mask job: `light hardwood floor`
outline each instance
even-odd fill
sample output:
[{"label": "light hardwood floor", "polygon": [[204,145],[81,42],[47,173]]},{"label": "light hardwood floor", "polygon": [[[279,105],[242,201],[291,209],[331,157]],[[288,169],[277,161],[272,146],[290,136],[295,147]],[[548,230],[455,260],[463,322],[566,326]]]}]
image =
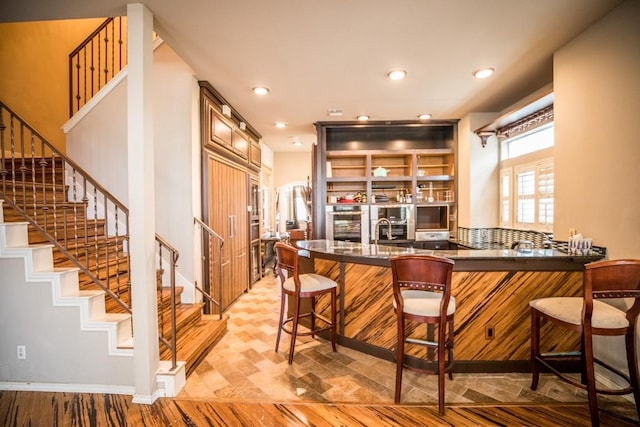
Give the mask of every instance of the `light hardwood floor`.
[{"label": "light hardwood floor", "polygon": [[[437,405],[386,405],[256,402],[248,401],[244,402],[206,399],[162,398],[151,405],[132,404],[131,396],[95,394],[0,391],[0,421],[4,427],[25,426],[141,426],[147,427],[174,426],[462,426],[535,426],[546,427],[591,425],[587,404],[577,403],[514,405],[509,404],[493,405],[452,405],[448,407],[444,416],[439,416]],[[602,426],[626,426],[635,425],[601,413]]]}]

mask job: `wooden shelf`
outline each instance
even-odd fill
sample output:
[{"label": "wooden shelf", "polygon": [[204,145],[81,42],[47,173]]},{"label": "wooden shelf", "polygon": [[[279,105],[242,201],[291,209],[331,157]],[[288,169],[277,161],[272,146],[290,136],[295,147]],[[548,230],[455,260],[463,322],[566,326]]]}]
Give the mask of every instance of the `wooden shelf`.
[{"label": "wooden shelf", "polygon": [[455,179],[454,176],[450,175],[424,175],[426,176],[421,176],[417,177],[417,181],[419,182],[424,181],[451,181]]}]

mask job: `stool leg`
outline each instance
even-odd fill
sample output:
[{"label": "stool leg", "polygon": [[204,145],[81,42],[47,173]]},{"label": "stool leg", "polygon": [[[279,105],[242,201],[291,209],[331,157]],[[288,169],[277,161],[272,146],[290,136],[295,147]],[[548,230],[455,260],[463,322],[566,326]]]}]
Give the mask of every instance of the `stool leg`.
[{"label": "stool leg", "polygon": [[397,338],[396,353],[396,374],[395,395],[394,400],[396,404],[400,403],[401,391],[401,387],[403,371],[404,343],[405,345],[404,326],[404,319],[401,313],[398,316],[397,326],[398,326]]},{"label": "stool leg", "polygon": [[282,330],[283,326],[284,313],[285,303],[286,293],[285,295],[284,289],[281,288],[281,294],[280,315],[278,329],[275,349],[276,354],[278,352],[281,335]]},{"label": "stool leg", "polygon": [[300,313],[300,298],[298,294],[297,294],[294,300],[294,304],[295,306],[293,312],[292,328],[290,348],[288,363],[292,364],[294,353],[296,341],[297,331]]},{"label": "stool leg", "polygon": [[331,341],[332,339],[332,348],[333,352],[337,351],[336,345],[337,329],[337,301],[336,290],[335,288],[331,290],[331,314],[332,330],[331,332],[332,336]]},{"label": "stool leg", "polygon": [[591,331],[585,328],[583,331],[583,344],[584,352],[583,350],[585,366],[584,364],[586,375],[588,396],[592,427],[596,427],[599,426],[599,417],[597,396],[595,376],[594,359],[592,338]]},{"label": "stool leg", "polygon": [[316,311],[315,313],[316,307],[316,298],[314,297],[310,297],[310,316],[311,336],[313,338],[315,338],[315,319]]},{"label": "stool leg", "polygon": [[448,359],[450,366],[449,375],[449,379],[453,381],[453,366],[454,356],[453,352],[454,346],[454,322],[453,318],[449,321],[448,330],[448,338],[447,342],[448,350]]},{"label": "stool leg", "polygon": [[536,391],[539,381],[539,373],[537,358],[540,353],[540,317],[538,311],[531,307],[531,341],[530,345],[531,349],[530,359],[530,363],[532,378],[531,389]]},{"label": "stool leg", "polygon": [[638,378],[637,360],[635,350],[635,322],[630,322],[625,338],[626,346],[627,359],[630,381],[632,387],[638,416],[640,417],[640,382]]},{"label": "stool leg", "polygon": [[440,415],[444,415],[445,411],[445,357],[446,335],[446,322],[441,322],[438,329],[438,344],[437,348],[438,366],[438,406]]}]

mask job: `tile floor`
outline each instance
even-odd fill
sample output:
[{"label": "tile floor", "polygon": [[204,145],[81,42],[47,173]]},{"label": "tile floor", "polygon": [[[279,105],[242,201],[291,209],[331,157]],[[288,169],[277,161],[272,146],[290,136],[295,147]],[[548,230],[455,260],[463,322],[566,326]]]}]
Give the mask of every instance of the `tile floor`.
[{"label": "tile floor", "polygon": [[[279,353],[274,352],[279,311],[279,285],[271,273],[267,275],[236,302],[228,312],[228,332],[189,378],[179,397],[218,398],[241,399],[249,401],[277,401],[361,403],[393,403],[396,364],[338,345],[338,352],[333,354],[329,341],[309,337],[299,338],[293,365],[287,365],[289,335],[283,334]],[[549,375],[543,375],[537,391],[530,390],[530,374],[454,374],[454,381],[446,380],[446,403],[476,403],[587,402],[584,392]],[[402,403],[437,403],[437,383],[435,375],[422,375],[405,371],[403,382]],[[623,397],[600,397],[600,405],[605,406],[607,401],[627,403]]]}]

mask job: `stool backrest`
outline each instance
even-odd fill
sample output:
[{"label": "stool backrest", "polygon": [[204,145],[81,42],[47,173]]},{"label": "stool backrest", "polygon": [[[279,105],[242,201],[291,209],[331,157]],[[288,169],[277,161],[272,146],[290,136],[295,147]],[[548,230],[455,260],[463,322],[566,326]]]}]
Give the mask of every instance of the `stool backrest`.
[{"label": "stool backrest", "polygon": [[627,317],[631,322],[640,312],[640,260],[624,259],[619,260],[603,261],[593,262],[585,265],[585,269],[583,281],[584,296],[585,302],[583,316],[585,323],[590,322],[591,316],[593,309],[593,299],[628,298],[635,298],[633,305],[627,311]]},{"label": "stool backrest", "polygon": [[[299,289],[298,266],[298,250],[292,246],[281,242],[277,242],[274,247],[276,252],[277,261],[276,268],[282,285],[288,277],[294,277],[296,284],[296,289]],[[284,272],[288,272],[285,278]]]},{"label": "stool backrest", "polygon": [[393,281],[393,288],[394,296],[399,312],[402,312],[404,303],[402,298],[401,291],[406,290],[415,290],[437,292],[442,292],[441,315],[446,315],[451,293],[451,286],[452,270],[454,265],[454,261],[446,258],[427,255],[401,255],[390,259],[391,264]]},{"label": "stool backrest", "polygon": [[302,229],[292,229],[294,230],[289,230],[289,241],[292,246],[296,247],[296,243],[297,241],[306,240],[306,231]]}]

